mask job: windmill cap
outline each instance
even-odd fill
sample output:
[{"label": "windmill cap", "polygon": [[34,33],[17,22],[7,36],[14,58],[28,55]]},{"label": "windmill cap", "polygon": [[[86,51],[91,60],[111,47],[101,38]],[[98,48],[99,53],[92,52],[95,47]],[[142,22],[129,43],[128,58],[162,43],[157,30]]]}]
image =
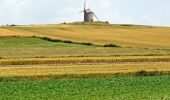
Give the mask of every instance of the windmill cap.
[{"label": "windmill cap", "polygon": [[84,10],[88,13],[94,13],[89,9]]}]

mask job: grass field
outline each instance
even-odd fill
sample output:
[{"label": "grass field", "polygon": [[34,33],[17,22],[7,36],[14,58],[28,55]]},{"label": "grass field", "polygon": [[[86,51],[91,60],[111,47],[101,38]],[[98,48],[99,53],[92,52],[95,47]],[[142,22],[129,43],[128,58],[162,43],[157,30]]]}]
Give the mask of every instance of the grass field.
[{"label": "grass field", "polygon": [[89,46],[78,44],[74,44],[58,42],[52,42],[48,41],[33,37],[0,37],[0,57],[3,58],[26,58],[45,57],[49,57],[68,56],[106,56],[125,55],[170,55],[170,50],[164,49],[152,49],[140,48],[132,47],[134,48],[118,47],[113,48],[105,47]]},{"label": "grass field", "polygon": [[165,75],[161,76],[148,76],[144,77],[138,76],[132,76],[130,77],[126,76],[110,77],[106,77],[94,79],[69,80],[49,80],[33,81],[29,81],[7,82],[0,82],[0,99],[3,100],[11,99],[16,100],[22,100],[20,99],[28,100],[33,99],[40,100],[38,99],[45,100],[90,100],[122,100],[169,100],[170,98],[170,89],[169,91],[170,85],[170,76],[168,75]]}]

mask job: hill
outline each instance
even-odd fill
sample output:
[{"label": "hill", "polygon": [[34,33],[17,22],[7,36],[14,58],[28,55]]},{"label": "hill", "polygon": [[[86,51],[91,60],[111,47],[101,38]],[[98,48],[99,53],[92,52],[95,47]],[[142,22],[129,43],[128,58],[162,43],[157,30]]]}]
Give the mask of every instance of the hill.
[{"label": "hill", "polygon": [[[22,25],[0,26],[0,93],[0,99],[9,99],[11,98],[16,99],[21,98],[26,99],[30,98],[37,99],[71,99],[82,99],[83,96],[86,99],[92,98],[95,99],[108,99],[112,98],[119,99],[129,98],[142,99],[165,99],[169,97],[170,60],[170,27],[159,27],[136,25],[114,25],[106,23],[101,23],[98,22],[94,23],[65,23],[57,25]],[[85,97],[84,94],[88,94]],[[25,95],[20,95],[22,93]]]},{"label": "hill", "polygon": [[69,23],[71,24],[45,25],[28,25],[10,26],[6,26],[0,27],[0,36],[32,36],[47,37],[55,39],[68,40],[76,42],[81,42],[92,43],[98,45],[113,44],[118,45],[122,47],[131,47],[144,48],[165,49],[170,49],[170,40],[169,42],[170,34],[170,28],[168,27],[156,27],[150,26],[130,25],[117,25],[102,23],[88,24],[90,23]]}]

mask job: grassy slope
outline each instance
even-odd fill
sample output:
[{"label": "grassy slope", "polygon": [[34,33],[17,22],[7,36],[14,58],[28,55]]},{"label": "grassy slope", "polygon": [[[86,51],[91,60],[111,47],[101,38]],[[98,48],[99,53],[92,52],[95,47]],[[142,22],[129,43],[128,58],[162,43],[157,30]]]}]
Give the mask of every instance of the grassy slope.
[{"label": "grassy slope", "polygon": [[107,99],[107,100],[111,99],[118,100],[124,100],[128,99],[133,100],[141,100],[145,99],[150,100],[169,100],[170,98],[170,89],[169,91],[170,85],[170,76],[168,75],[166,76],[157,76],[137,77],[138,76],[132,77],[113,77],[93,79],[77,80],[62,80],[58,81],[56,80],[46,81],[48,80],[39,81],[7,82],[0,82],[0,99],[11,99],[15,100],[22,99],[26,100],[29,99],[38,99],[45,100],[49,99],[54,100],[82,100],[80,99],[87,100],[91,99],[96,100],[102,100]]},{"label": "grassy slope", "polygon": [[121,48],[123,47],[117,48],[108,48],[92,46],[88,46],[76,44],[72,44],[57,42],[58,43],[51,42],[37,38],[15,37],[1,37],[0,40],[0,57],[3,58],[25,58],[44,57],[48,57],[67,56],[102,56],[121,55],[169,55],[170,53],[170,51],[169,50],[157,49],[151,49],[133,48]]},{"label": "grassy slope", "polygon": [[[45,36],[53,38],[70,40],[74,41],[89,42],[97,44],[111,44],[109,43],[115,44],[126,47],[130,47],[149,48],[170,48],[170,40],[169,42],[170,34],[170,28],[162,27],[139,26],[113,25],[91,25],[71,24],[67,24],[65,25],[32,25],[24,26],[6,27],[2,27],[2,28],[25,35]],[[0,31],[2,30],[1,28]]]}]

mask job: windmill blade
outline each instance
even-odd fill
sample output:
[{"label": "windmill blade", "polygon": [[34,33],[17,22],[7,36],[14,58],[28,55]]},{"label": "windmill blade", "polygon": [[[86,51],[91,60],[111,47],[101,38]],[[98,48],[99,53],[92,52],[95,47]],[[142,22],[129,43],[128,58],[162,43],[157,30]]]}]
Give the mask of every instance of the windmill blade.
[{"label": "windmill blade", "polygon": [[85,0],[84,5],[84,12],[86,9],[86,0]]},{"label": "windmill blade", "polygon": [[97,20],[100,21],[98,17],[97,17],[95,13],[93,13]]},{"label": "windmill blade", "polygon": [[86,8],[86,0],[85,0],[84,5],[84,10],[79,12],[80,13],[81,13],[85,12]]}]

